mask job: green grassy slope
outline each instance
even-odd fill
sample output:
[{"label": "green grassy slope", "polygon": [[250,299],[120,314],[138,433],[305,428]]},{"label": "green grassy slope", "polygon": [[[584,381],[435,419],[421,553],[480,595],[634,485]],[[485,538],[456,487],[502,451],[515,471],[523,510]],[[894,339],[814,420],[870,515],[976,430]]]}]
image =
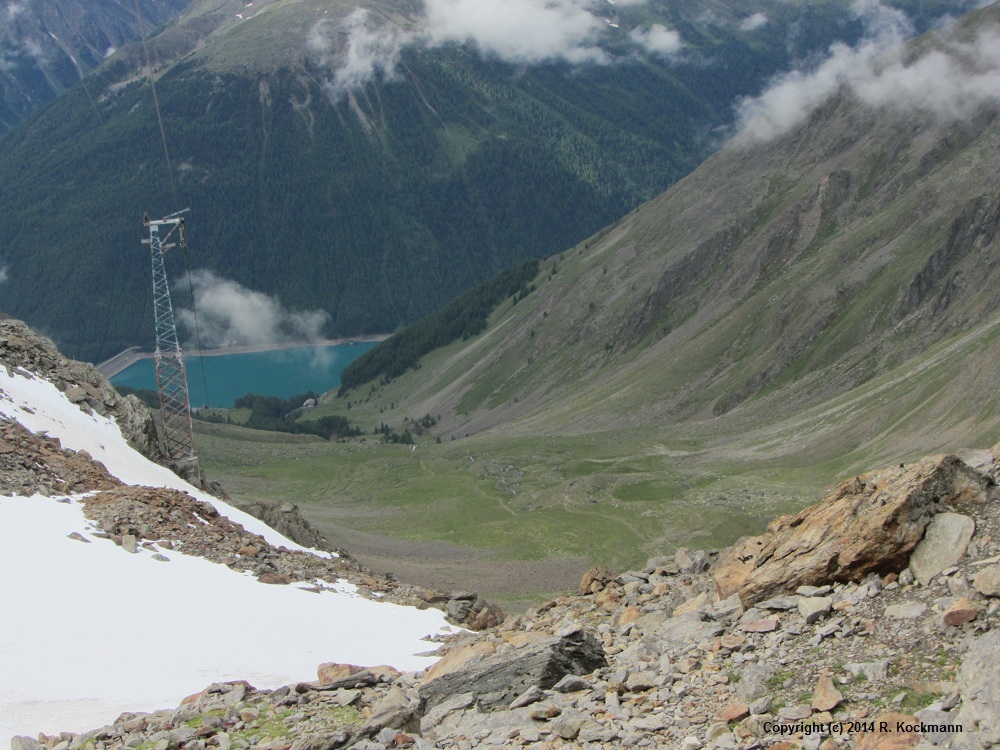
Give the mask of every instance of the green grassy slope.
[{"label": "green grassy slope", "polygon": [[[890,110],[873,112],[844,95],[825,106],[808,125],[775,143],[753,146],[729,145],[681,183],[587,241],[544,262],[533,295],[496,311],[484,336],[450,346],[427,358],[419,372],[388,386],[360,387],[326,407],[335,410],[362,397],[381,409],[388,399],[413,413],[443,413],[440,432],[580,433],[682,422],[777,421],[861,387],[886,372],[908,372],[933,346],[959,340],[963,353],[991,346],[991,316],[999,301],[995,277],[1000,194],[994,184],[1000,131],[994,111],[958,123]],[[973,393],[952,393],[965,417],[974,416]]]},{"label": "green grassy slope", "polygon": [[[430,413],[438,421],[415,447],[317,445],[307,464],[289,454],[268,453],[257,470],[233,459],[235,440],[220,435],[205,446],[207,463],[250,492],[259,480],[282,498],[295,493],[327,528],[357,529],[425,542],[451,539],[504,557],[576,555],[625,566],[678,544],[720,545],[759,530],[764,519],[817,499],[842,476],[935,452],[988,447],[1000,440],[1000,192],[994,178],[1000,166],[1000,117],[991,109],[959,122],[891,109],[875,111],[842,94],[799,129],[769,144],[727,146],[675,187],[571,249],[543,261],[531,295],[499,304],[485,332],[423,356],[419,369],[324,396],[317,413],[341,413],[368,429],[382,421],[401,427]],[[964,31],[998,23],[1000,11],[992,6],[967,19]],[[269,479],[296,477],[294,492]]]}]

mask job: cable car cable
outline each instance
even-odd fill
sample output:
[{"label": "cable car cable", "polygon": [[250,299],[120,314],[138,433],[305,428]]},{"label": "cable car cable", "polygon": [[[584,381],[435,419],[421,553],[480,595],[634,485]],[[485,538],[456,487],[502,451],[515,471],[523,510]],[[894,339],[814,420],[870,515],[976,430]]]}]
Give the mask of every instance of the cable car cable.
[{"label": "cable car cable", "polygon": [[[146,37],[140,5],[140,0],[135,0],[135,8],[147,66],[147,76],[151,90],[165,156],[169,179],[176,209],[180,210],[180,203],[169,150],[166,132],[155,84],[152,62],[149,45]],[[190,266],[185,233],[182,224],[179,236],[184,258],[188,281],[192,296],[192,312],[195,325],[196,341],[198,349],[206,401],[210,403],[209,389],[205,367],[195,295]]]}]

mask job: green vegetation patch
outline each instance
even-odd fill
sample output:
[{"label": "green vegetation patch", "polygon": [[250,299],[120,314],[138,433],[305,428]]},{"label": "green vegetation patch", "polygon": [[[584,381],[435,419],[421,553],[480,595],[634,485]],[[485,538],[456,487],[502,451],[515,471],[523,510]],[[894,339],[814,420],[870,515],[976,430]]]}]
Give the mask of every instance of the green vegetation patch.
[{"label": "green vegetation patch", "polygon": [[500,274],[490,281],[467,292],[438,312],[403,330],[360,357],[343,370],[339,395],[343,396],[350,389],[379,378],[390,379],[418,366],[421,357],[431,351],[461,339],[467,339],[485,330],[490,314],[504,299],[513,298],[515,302],[527,295],[534,287],[528,285],[538,275],[539,261],[533,260]]}]

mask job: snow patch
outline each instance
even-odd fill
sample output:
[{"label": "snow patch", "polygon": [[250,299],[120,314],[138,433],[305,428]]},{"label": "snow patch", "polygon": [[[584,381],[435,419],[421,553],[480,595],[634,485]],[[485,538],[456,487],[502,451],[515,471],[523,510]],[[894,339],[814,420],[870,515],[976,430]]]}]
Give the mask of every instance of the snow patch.
[{"label": "snow patch", "polygon": [[[0,496],[0,598],[5,616],[0,619],[0,748],[7,747],[12,736],[94,729],[112,721],[123,711],[147,711],[177,706],[181,699],[216,681],[245,679],[261,689],[315,679],[317,665],[328,660],[371,666],[387,663],[401,670],[424,670],[436,659],[414,655],[430,649],[425,636],[452,631],[441,612],[372,601],[357,595],[357,587],[343,581],[329,582],[319,594],[299,586],[266,585],[226,567],[179,551],[142,548],[134,555],[92,534],[96,526],[83,515],[82,494],[63,498]],[[81,411],[48,381],[0,368],[0,414],[30,429],[59,439],[65,448],[87,452],[126,484],[178,489],[211,504],[221,513],[278,547],[309,551],[282,536],[262,522],[197,489],[130,448],[113,420]],[[86,536],[90,544],[68,536],[75,532]],[[169,558],[167,562],[152,559],[157,552]]]},{"label": "snow patch", "polygon": [[334,555],[304,547],[288,539],[254,517],[196,488],[166,468],[151,461],[131,448],[113,419],[95,414],[87,414],[74,405],[51,382],[34,376],[12,375],[0,367],[0,392],[6,394],[0,401],[0,414],[19,422],[31,431],[59,439],[64,448],[88,452],[93,459],[103,464],[112,475],[128,485],[170,488],[186,492],[197,499],[208,503],[231,520],[242,525],[250,532],[264,537],[270,544],[330,557]]}]

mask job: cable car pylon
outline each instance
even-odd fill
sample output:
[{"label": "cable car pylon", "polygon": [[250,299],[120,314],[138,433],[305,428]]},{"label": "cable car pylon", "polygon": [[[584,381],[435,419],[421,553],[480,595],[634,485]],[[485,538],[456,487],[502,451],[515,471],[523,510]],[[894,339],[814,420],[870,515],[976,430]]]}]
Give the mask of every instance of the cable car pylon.
[{"label": "cable car pylon", "polygon": [[152,273],[156,348],[154,358],[164,445],[168,457],[179,464],[185,474],[192,474],[200,479],[195,447],[189,393],[182,351],[178,339],[164,260],[165,253],[177,244],[167,242],[176,231],[181,248],[186,252],[183,214],[188,208],[158,220],[150,220],[147,214],[142,221],[150,236],[141,242],[150,246]]}]

